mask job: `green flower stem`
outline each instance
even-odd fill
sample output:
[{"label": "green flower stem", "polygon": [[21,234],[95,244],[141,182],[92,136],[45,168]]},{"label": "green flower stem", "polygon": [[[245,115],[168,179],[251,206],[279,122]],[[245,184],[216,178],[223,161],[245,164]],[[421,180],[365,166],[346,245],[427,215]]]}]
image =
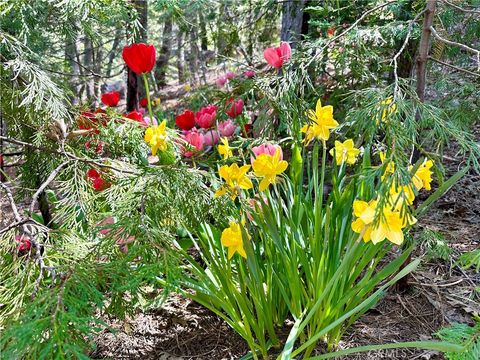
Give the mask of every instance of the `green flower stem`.
[{"label": "green flower stem", "polygon": [[154,124],[153,123],[153,115],[150,97],[149,85],[147,75],[146,73],[142,73],[144,81],[146,94],[147,98],[148,108],[150,120],[150,125]]}]

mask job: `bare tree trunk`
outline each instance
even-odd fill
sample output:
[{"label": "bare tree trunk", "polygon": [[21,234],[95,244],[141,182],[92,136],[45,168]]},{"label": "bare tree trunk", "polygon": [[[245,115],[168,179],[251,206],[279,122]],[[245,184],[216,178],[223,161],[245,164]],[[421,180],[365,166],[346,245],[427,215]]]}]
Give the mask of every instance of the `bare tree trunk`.
[{"label": "bare tree trunk", "polygon": [[176,65],[177,69],[178,81],[179,84],[183,84],[185,82],[184,63],[183,41],[183,37],[184,33],[181,29],[178,29],[177,38],[177,42]]},{"label": "bare tree trunk", "polygon": [[[416,61],[417,68],[416,69],[416,89],[417,95],[421,102],[424,102],[425,98],[426,78],[426,69],[429,49],[430,47],[430,40],[431,32],[430,28],[433,23],[437,0],[428,0],[424,19],[423,28],[418,51],[418,55]],[[417,117],[421,116],[420,115],[417,110]]]},{"label": "bare tree trunk", "polygon": [[[84,38],[84,65],[86,69],[92,71],[93,55],[93,50],[92,43],[91,39],[86,35]],[[88,76],[86,82],[86,93],[88,101],[96,102],[95,96],[94,81],[93,77]]]},{"label": "bare tree trunk", "polygon": [[[433,23],[437,0],[428,0],[425,13],[422,33],[419,46],[417,59],[416,60],[416,90],[419,101],[424,102],[425,98],[426,78],[426,68],[430,43],[431,30],[430,29]],[[408,289],[411,276],[412,275],[408,274],[400,279],[395,286],[398,291],[403,292]],[[420,159],[420,151],[414,146],[411,162],[414,163]],[[411,253],[399,269],[400,271],[413,261]],[[415,115],[417,122],[421,117],[421,113],[418,107]]]},{"label": "bare tree trunk", "polygon": [[[103,53],[103,48],[100,44],[95,50],[93,53],[94,55],[94,70],[96,74],[100,74],[102,73]],[[94,80],[94,87],[96,96],[96,100],[101,98],[101,83],[100,85],[101,78],[95,75]]]},{"label": "bare tree trunk", "polygon": [[196,29],[197,25],[196,18],[193,18],[191,23],[192,25],[189,32],[190,34],[189,40],[190,40],[189,66],[190,74],[190,83],[193,87],[197,81],[198,63],[198,59],[199,51],[197,43],[197,38],[198,38]]},{"label": "bare tree trunk", "polygon": [[[135,6],[139,16],[139,21],[141,25],[137,39],[137,42],[141,42],[148,43],[148,0],[135,0]],[[145,92],[145,88],[144,83],[141,79],[137,83],[137,90],[139,98],[145,97],[146,93]]]},{"label": "bare tree trunk", "polygon": [[281,40],[291,43],[292,47],[295,47],[296,42],[300,40],[300,35],[302,32],[303,12],[304,4],[304,0],[288,0],[283,3],[282,25],[281,34]]},{"label": "bare tree trunk", "polygon": [[[216,47],[216,51],[217,55],[222,55],[224,54],[225,44],[225,39],[223,35],[223,23],[222,19],[223,19],[227,8],[227,4],[225,3],[219,2],[218,14],[217,27],[217,40],[215,45]],[[217,64],[220,64],[225,61],[219,56],[217,56]]]},{"label": "bare tree trunk", "polygon": [[166,78],[166,73],[171,53],[172,39],[172,34],[173,24],[171,15],[166,17],[164,25],[162,44],[156,63],[156,78],[160,87],[164,87],[167,83]]},{"label": "bare tree trunk", "polygon": [[122,30],[119,26],[116,30],[114,40],[112,46],[112,48],[108,56],[108,60],[106,72],[106,76],[109,77],[111,76],[113,64],[114,59],[117,57],[117,53],[121,38]]},{"label": "bare tree trunk", "polygon": [[71,72],[72,76],[69,76],[68,82],[69,81],[72,92],[69,99],[72,105],[78,105],[81,99],[81,95],[80,91],[81,87],[80,82],[80,78],[79,76],[81,72],[80,67],[77,61],[79,51],[78,50],[78,38],[71,38],[67,36],[66,38],[65,55],[66,62],[71,66]]},{"label": "bare tree trunk", "polygon": [[127,67],[127,91],[126,104],[126,108],[128,112],[139,109],[138,108],[138,83],[137,74],[135,73]]}]

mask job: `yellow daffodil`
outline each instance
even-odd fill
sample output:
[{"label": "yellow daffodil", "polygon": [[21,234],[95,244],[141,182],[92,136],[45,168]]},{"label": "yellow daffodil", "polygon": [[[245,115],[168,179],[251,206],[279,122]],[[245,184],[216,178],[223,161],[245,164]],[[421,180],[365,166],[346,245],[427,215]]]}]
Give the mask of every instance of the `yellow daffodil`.
[{"label": "yellow daffodil", "polygon": [[245,250],[243,246],[243,241],[242,230],[240,224],[233,222],[231,222],[228,228],[224,229],[221,235],[221,241],[222,245],[228,248],[228,259],[231,259],[237,251],[243,258],[247,258]]},{"label": "yellow daffodil", "polygon": [[328,141],[330,134],[330,130],[335,128],[338,126],[338,122],[333,118],[333,107],[330,105],[322,107],[320,98],[317,102],[315,111],[311,110],[306,111],[311,123],[303,126],[300,131],[305,133],[305,142],[307,147],[311,141],[315,139],[320,139],[324,141]]},{"label": "yellow daffodil", "polygon": [[187,92],[191,91],[191,85],[189,84],[185,84],[184,86],[184,90]]},{"label": "yellow daffodil", "polygon": [[[380,102],[379,107],[380,105],[381,117],[381,122],[385,122],[390,114],[392,114],[396,112],[397,106],[393,101],[393,97],[391,96]],[[379,120],[378,116],[375,117],[377,123],[378,125],[379,121]]]},{"label": "yellow daffodil", "polygon": [[431,169],[433,165],[433,161],[425,159],[424,161],[417,170],[415,174],[412,178],[412,181],[417,190],[418,191],[423,188],[427,190],[431,190],[432,173]]},{"label": "yellow daffodil", "polygon": [[371,240],[371,225],[374,220],[377,203],[377,200],[372,200],[368,203],[364,201],[358,200],[354,200],[353,206],[354,214],[357,218],[351,225],[353,231],[357,233],[361,233],[365,229],[363,236],[364,243]]},{"label": "yellow daffodil", "polygon": [[228,138],[227,137],[223,137],[221,140],[222,145],[219,145],[218,148],[218,153],[223,156],[224,160],[226,160],[234,155],[230,147],[229,146]]},{"label": "yellow daffodil", "polygon": [[410,185],[400,186],[392,184],[389,191],[390,197],[389,202],[396,210],[400,210],[405,201],[407,205],[412,205],[415,198],[415,194],[412,186]]},{"label": "yellow daffodil", "polygon": [[159,107],[161,103],[161,98],[159,97],[157,98],[152,101],[153,106]]},{"label": "yellow daffodil", "polygon": [[383,209],[383,213],[379,220],[377,224],[372,227],[371,236],[371,241],[375,244],[381,242],[386,239],[399,246],[404,240],[403,228],[404,228],[406,224],[399,211],[392,211],[387,207]]},{"label": "yellow daffodil", "polygon": [[337,165],[341,165],[345,160],[349,164],[355,164],[357,157],[360,153],[360,150],[354,147],[354,143],[352,139],[346,139],[343,143],[339,141],[335,141],[335,148],[330,150],[330,155],[335,156]]},{"label": "yellow daffodil", "polygon": [[[393,161],[389,161],[386,166],[385,171],[381,178],[383,180],[386,175],[389,174],[393,174],[395,171],[395,164]],[[382,151],[379,154],[382,164],[385,163],[386,157],[386,153]]]},{"label": "yellow daffodil", "polygon": [[351,225],[353,231],[357,233],[364,231],[363,240],[366,242],[371,241],[376,244],[386,239],[397,245],[401,244],[404,240],[403,230],[406,226],[415,224],[417,220],[405,211],[403,215],[401,211],[391,207],[387,204],[383,209],[377,222],[374,222],[378,204],[378,200],[373,200],[369,202],[355,200],[353,206],[354,214],[356,218]]},{"label": "yellow daffodil", "polygon": [[247,190],[253,187],[252,181],[248,178],[247,173],[250,169],[250,165],[244,165],[240,167],[235,163],[229,166],[225,165],[221,166],[219,170],[219,176],[225,180],[225,184],[219,189],[215,192],[215,197],[221,196],[229,192],[233,201],[237,196],[239,189],[243,189]]},{"label": "yellow daffodil", "polygon": [[253,167],[254,173],[257,177],[261,177],[263,178],[260,183],[259,188],[260,192],[266,190],[270,184],[274,184],[276,181],[276,177],[285,171],[289,164],[284,160],[280,160],[280,150],[278,149],[273,156],[265,153],[261,154],[254,160],[252,165]]},{"label": "yellow daffodil", "polygon": [[168,144],[167,142],[166,121],[164,120],[161,124],[157,126],[153,126],[148,128],[145,133],[144,140],[150,145],[153,157],[155,156],[158,150],[162,151],[166,150]]}]

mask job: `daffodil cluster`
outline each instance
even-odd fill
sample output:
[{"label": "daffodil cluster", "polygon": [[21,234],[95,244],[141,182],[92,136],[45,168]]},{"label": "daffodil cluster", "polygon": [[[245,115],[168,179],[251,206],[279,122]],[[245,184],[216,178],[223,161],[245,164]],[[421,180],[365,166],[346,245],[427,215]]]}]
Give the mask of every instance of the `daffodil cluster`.
[{"label": "daffodil cluster", "polygon": [[[417,220],[408,212],[408,206],[414,205],[415,193],[424,188],[427,190],[431,190],[432,173],[431,168],[433,165],[433,160],[425,160],[422,164],[412,176],[411,184],[401,185],[394,180],[390,188],[386,201],[381,206],[379,200],[371,200],[368,202],[360,200],[355,200],[353,204],[353,211],[355,219],[352,223],[352,230],[357,233],[363,233],[363,240],[366,242],[371,241],[376,244],[386,239],[397,245],[401,244],[404,240],[403,229],[416,223]],[[393,161],[389,161],[382,176],[382,181],[385,181],[385,177],[394,173],[395,165]],[[380,153],[381,162],[385,163],[386,157],[385,153]]]}]

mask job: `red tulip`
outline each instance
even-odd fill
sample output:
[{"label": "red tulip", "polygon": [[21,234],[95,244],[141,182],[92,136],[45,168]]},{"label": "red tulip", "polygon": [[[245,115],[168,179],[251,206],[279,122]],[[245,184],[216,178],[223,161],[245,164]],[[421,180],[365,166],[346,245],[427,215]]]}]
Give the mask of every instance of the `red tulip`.
[{"label": "red tulip", "polygon": [[101,102],[107,106],[110,107],[115,107],[117,106],[120,99],[120,93],[115,91],[114,91],[103,94],[101,97]]},{"label": "red tulip", "polygon": [[141,107],[146,108],[148,105],[148,100],[146,98],[142,98],[139,103]]},{"label": "red tulip", "polygon": [[229,98],[226,102],[226,109],[225,111],[227,115],[233,118],[234,118],[241,114],[243,110],[244,103],[242,99],[238,99],[235,102],[233,98]]},{"label": "red tulip", "polygon": [[97,191],[101,191],[106,189],[112,185],[104,179],[102,177],[98,171],[94,169],[89,169],[87,172],[87,177],[92,183],[92,187]]},{"label": "red tulip", "polygon": [[92,180],[93,179],[100,177],[100,175],[97,170],[96,170],[92,168],[88,170],[86,175],[87,175],[88,178]]},{"label": "red tulip", "polygon": [[19,243],[17,250],[18,252],[29,251],[31,248],[31,244],[32,246],[31,240],[25,235],[16,235],[15,237],[15,241]]},{"label": "red tulip", "polygon": [[192,129],[195,125],[195,115],[191,110],[187,109],[181,114],[176,116],[176,117],[175,121],[177,126],[183,130],[188,130]]},{"label": "red tulip", "polygon": [[[104,147],[104,142],[100,140],[96,143],[95,148],[95,152],[96,154],[100,154],[103,153]],[[89,141],[85,143],[85,147],[88,149],[92,148],[93,145],[91,141]]]},{"label": "red tulip", "polygon": [[283,66],[283,64],[289,60],[291,56],[291,50],[290,45],[286,42],[282,42],[280,47],[272,48],[268,48],[264,50],[264,57],[267,62],[273,67],[279,69]]},{"label": "red tulip", "polygon": [[140,122],[143,122],[143,116],[141,112],[136,111],[132,111],[126,115],[126,118]]},{"label": "red tulip", "polygon": [[155,64],[156,58],[156,52],[154,46],[143,43],[138,43],[128,46],[124,47],[122,52],[122,56],[125,62],[130,69],[137,74],[141,74],[151,72]]},{"label": "red tulip", "polygon": [[246,136],[251,137],[253,136],[253,125],[251,124],[245,124],[244,127],[244,129]]},{"label": "red tulip", "polygon": [[217,106],[213,105],[209,105],[207,106],[202,108],[195,114],[196,120],[196,124],[202,128],[208,129],[208,128],[212,127],[215,121]]},{"label": "red tulip", "polygon": [[335,35],[335,31],[336,31],[335,27],[332,27],[328,29],[327,32],[327,36],[329,37],[333,37]]}]

